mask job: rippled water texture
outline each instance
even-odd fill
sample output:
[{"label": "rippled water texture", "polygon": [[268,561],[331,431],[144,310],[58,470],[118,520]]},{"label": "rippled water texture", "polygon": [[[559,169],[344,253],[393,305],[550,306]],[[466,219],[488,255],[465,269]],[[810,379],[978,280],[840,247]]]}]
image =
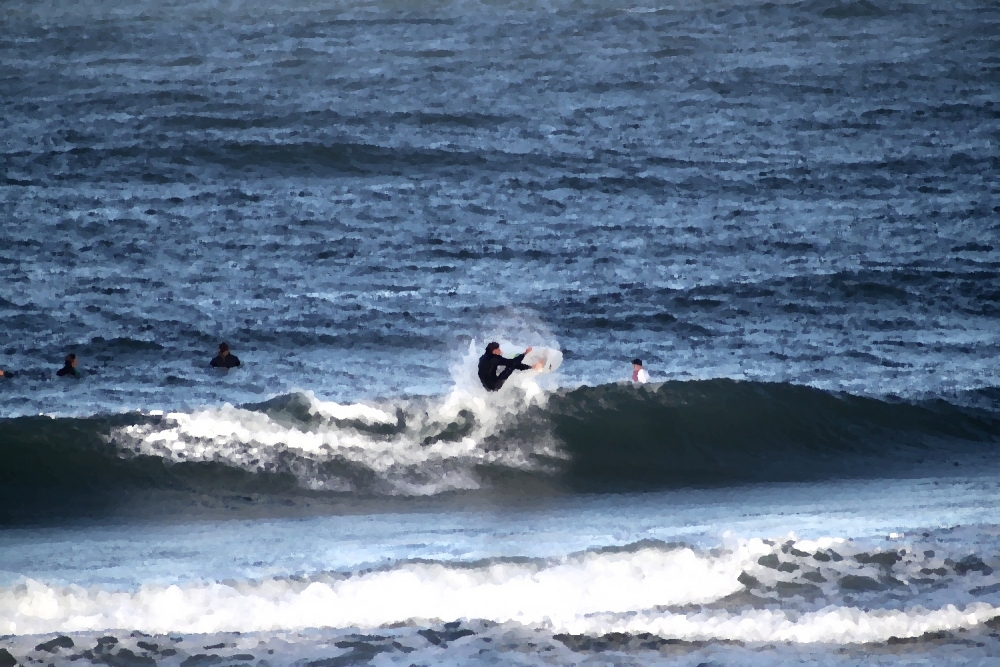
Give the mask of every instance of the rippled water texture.
[{"label": "rippled water texture", "polygon": [[[1000,650],[1000,517],[998,346],[1000,342],[1000,3],[794,2],[452,2],[6,0],[0,4],[0,366],[16,376],[0,382],[0,664],[188,666],[489,665],[994,665]],[[553,374],[518,373],[495,395],[480,388],[474,368],[484,342],[495,338],[511,353],[530,345],[559,349],[563,363]],[[222,339],[245,364],[227,373],[207,366]],[[645,359],[653,384],[621,387],[634,356]],[[53,378],[66,352],[79,354],[81,380]]]},{"label": "rippled water texture", "polygon": [[[605,3],[485,4],[99,2],[6,2],[0,12],[0,88],[3,100],[0,189],[0,362],[23,376],[5,387],[5,413],[90,413],[244,401],[299,388],[337,399],[445,391],[451,362],[474,339],[504,334],[517,343],[557,342],[565,350],[564,381],[602,382],[623,377],[637,354],[658,378],[727,377],[790,381],[866,393],[937,394],[994,383],[1000,273],[998,172],[1000,11],[996,4],[837,3],[632,5]],[[228,340],[247,368],[224,381],[203,370],[219,339]],[[64,353],[73,350],[90,376],[70,389],[50,379]]]}]

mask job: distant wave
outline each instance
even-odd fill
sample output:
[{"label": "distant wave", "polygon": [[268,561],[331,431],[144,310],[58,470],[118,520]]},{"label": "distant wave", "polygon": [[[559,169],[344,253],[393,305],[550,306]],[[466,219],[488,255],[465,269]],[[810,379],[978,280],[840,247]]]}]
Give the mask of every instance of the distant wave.
[{"label": "distant wave", "polygon": [[471,490],[530,479],[567,490],[620,490],[633,488],[820,479],[825,477],[893,475],[895,468],[953,461],[967,455],[990,456],[1000,438],[1000,415],[984,407],[963,408],[941,400],[918,404],[830,393],[805,386],[716,379],[641,386],[618,384],[546,392],[528,380],[493,396],[474,388],[457,388],[445,397],[344,405],[323,401],[309,394],[284,395],[259,404],[156,415],[137,414],[87,418],[26,417],[3,420],[0,435],[0,497],[15,505],[67,495],[134,489],[217,489],[417,496]]}]

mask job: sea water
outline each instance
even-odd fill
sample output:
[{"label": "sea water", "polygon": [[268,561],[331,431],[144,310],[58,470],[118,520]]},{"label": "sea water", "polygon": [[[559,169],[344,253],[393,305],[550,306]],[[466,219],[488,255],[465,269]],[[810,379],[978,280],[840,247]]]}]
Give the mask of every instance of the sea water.
[{"label": "sea water", "polygon": [[[15,375],[0,382],[0,648],[0,664],[328,665],[377,664],[993,664],[999,652],[1000,570],[997,506],[1000,174],[1000,11],[995,3],[811,2],[513,2],[49,2],[0,6],[0,368]],[[565,360],[556,374],[517,373],[500,394],[486,394],[475,380],[476,358],[491,339],[512,355],[532,345],[559,349]],[[244,363],[228,373],[207,367],[222,340]],[[55,379],[54,373],[68,352],[78,354],[81,379]],[[642,357],[654,383],[629,385],[632,357]]]}]

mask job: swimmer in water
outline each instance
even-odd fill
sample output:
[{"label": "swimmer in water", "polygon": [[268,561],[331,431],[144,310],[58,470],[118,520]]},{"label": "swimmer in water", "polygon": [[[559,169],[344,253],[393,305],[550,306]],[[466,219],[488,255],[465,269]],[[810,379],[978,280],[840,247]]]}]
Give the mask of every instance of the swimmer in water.
[{"label": "swimmer in water", "polygon": [[636,358],[632,360],[633,371],[632,374],[632,383],[644,384],[649,382],[649,374],[644,368],[641,359]]},{"label": "swimmer in water", "polygon": [[[489,391],[498,391],[515,370],[540,370],[544,364],[544,359],[531,366],[522,363],[523,358],[532,350],[531,346],[523,353],[510,359],[504,358],[497,342],[490,342],[487,346],[484,354],[480,357],[478,367],[478,375],[485,389]],[[501,365],[505,370],[497,372]]]},{"label": "swimmer in water", "polygon": [[77,359],[76,355],[71,353],[66,356],[65,359],[64,365],[61,369],[57,371],[56,375],[60,377],[80,377],[80,373],[76,369],[77,363]]},{"label": "swimmer in water", "polygon": [[235,355],[231,354],[228,343],[224,342],[219,345],[219,354],[210,361],[210,366],[217,368],[222,368],[227,369],[237,367],[241,365],[240,360]]}]

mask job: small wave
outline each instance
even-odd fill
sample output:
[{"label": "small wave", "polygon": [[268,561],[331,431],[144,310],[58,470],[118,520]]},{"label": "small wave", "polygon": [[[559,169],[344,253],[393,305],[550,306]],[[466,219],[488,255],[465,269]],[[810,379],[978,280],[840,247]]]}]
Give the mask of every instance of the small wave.
[{"label": "small wave", "polygon": [[90,590],[79,586],[52,586],[33,580],[0,592],[0,631],[22,634],[120,629],[148,632],[239,632],[324,627],[372,627],[411,620],[468,618],[539,625],[566,624],[581,615],[600,612],[625,612],[664,604],[679,605],[707,602],[731,594],[743,586],[736,580],[746,554],[741,551],[718,558],[701,555],[689,548],[649,544],[635,549],[606,552],[589,552],[553,561],[499,561],[468,565],[431,562],[406,563],[373,572],[294,579],[157,586],[146,585],[135,591]]},{"label": "small wave", "polygon": [[859,0],[854,2],[835,4],[822,10],[821,15],[826,18],[841,19],[864,18],[880,18],[885,16],[888,12],[884,9],[876,4],[868,0]]},{"label": "small wave", "polygon": [[114,353],[118,354],[132,352],[160,351],[165,348],[154,341],[142,340],[124,337],[108,339],[98,336],[93,338],[85,347],[81,348],[83,352],[94,355],[102,353]]},{"label": "small wave", "polygon": [[[878,642],[972,628],[1000,615],[1000,607],[980,599],[935,606],[934,596],[901,601],[901,591],[917,585],[951,599],[971,583],[994,583],[993,570],[980,560],[974,573],[945,557],[949,570],[928,583],[920,572],[935,569],[942,557],[910,544],[896,550],[864,551],[861,544],[838,538],[780,543],[754,538],[704,552],[685,545],[643,542],[621,548],[592,550],[554,559],[498,559],[473,563],[401,562],[374,570],[261,580],[143,585],[132,591],[49,584],[29,578],[0,591],[0,631],[22,634],[132,630],[149,633],[267,632],[311,628],[374,628],[394,624],[425,624],[458,619],[517,624],[572,636],[636,635],[647,633],[671,640],[852,644]],[[801,606],[805,594],[787,591],[795,578],[830,581],[822,606]],[[859,597],[856,589],[844,581],[861,576],[914,581],[897,584],[894,592]],[[782,603],[792,596],[800,600],[794,611]],[[771,590],[773,598],[761,593],[762,586]]]},{"label": "small wave", "polygon": [[905,611],[860,609],[855,607],[836,607],[805,614],[780,610],[754,610],[737,614],[717,613],[672,614],[654,617],[645,616],[622,622],[610,624],[595,620],[577,622],[564,628],[569,634],[648,633],[658,636],[687,641],[705,641],[776,642],[846,644],[884,642],[896,638],[914,638],[935,632],[969,629],[990,620],[1000,614],[999,608],[983,603],[977,603],[961,609],[953,605],[931,610],[920,608]]}]

